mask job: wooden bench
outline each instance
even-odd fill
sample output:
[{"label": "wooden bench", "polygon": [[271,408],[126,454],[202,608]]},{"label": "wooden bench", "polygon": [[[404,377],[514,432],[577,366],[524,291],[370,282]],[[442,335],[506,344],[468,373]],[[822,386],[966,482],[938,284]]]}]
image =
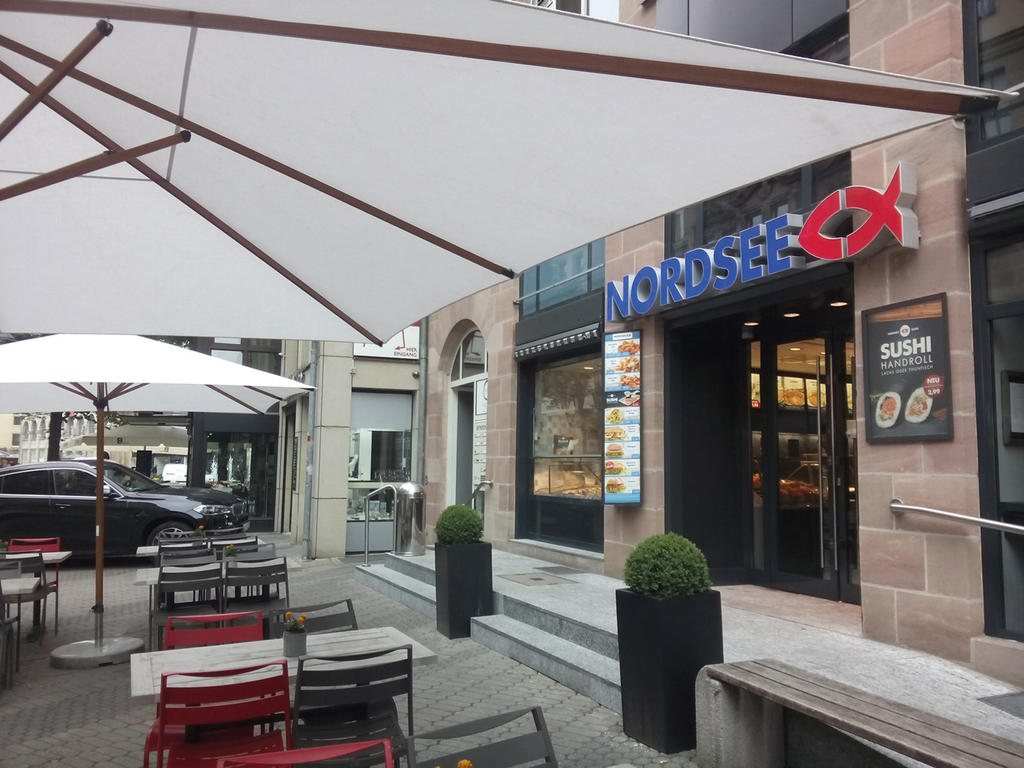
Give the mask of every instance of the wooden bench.
[{"label": "wooden bench", "polygon": [[[913,708],[771,659],[705,666],[697,679],[697,763],[703,768],[781,768],[786,764],[785,711],[795,712],[928,765],[944,768],[1024,768],[1024,745],[924,711]],[[829,765],[841,765],[840,761],[829,760]]]}]

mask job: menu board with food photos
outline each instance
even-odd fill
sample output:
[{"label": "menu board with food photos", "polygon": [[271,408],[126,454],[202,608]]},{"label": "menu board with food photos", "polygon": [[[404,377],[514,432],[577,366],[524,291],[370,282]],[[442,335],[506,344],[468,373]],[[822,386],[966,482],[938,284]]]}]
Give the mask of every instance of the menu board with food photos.
[{"label": "menu board with food photos", "polygon": [[864,311],[865,405],[866,439],[870,442],[898,442],[951,439],[953,435],[952,402],[950,387],[950,355],[945,293]]},{"label": "menu board with food photos", "polygon": [[640,367],[641,331],[605,333],[604,346],[605,407],[604,412],[604,498],[605,504],[638,504],[641,500],[641,380]]}]

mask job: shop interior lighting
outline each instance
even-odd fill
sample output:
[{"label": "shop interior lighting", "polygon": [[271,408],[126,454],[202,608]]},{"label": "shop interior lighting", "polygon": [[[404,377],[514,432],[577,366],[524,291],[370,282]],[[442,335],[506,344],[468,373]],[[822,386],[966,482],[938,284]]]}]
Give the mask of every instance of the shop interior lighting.
[{"label": "shop interior lighting", "polygon": [[801,348],[799,347],[789,347],[789,350],[792,351],[801,351]]},{"label": "shop interior lighting", "polygon": [[830,302],[829,307],[838,308],[848,306],[848,302],[844,300],[837,300]]},{"label": "shop interior lighting", "polygon": [[747,327],[755,327],[759,325],[759,321],[747,321],[742,324]]},{"label": "shop interior lighting", "polygon": [[796,312],[788,312],[783,314],[783,317],[786,318],[792,319],[800,316],[800,313]]}]

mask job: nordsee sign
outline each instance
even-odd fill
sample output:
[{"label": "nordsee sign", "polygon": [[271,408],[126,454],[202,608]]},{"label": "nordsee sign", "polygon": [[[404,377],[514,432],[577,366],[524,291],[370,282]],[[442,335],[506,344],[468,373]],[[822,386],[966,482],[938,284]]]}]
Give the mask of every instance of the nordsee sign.
[{"label": "nordsee sign", "polygon": [[[909,248],[918,248],[919,238],[916,215],[910,207],[916,197],[916,175],[913,165],[899,164],[885,191],[863,186],[852,186],[832,192],[806,217],[788,213],[718,240],[712,248],[699,248],[686,252],[682,258],[673,257],[663,260],[658,267],[649,265],[606,285],[606,321],[610,322],[650,313],[656,307],[665,308],[712,290],[718,292],[805,266],[807,255],[826,260],[844,259],[873,252],[887,243],[882,233],[887,230],[898,243]],[[849,220],[854,210],[867,212],[868,216],[855,230],[844,236],[836,236],[836,230]]]}]

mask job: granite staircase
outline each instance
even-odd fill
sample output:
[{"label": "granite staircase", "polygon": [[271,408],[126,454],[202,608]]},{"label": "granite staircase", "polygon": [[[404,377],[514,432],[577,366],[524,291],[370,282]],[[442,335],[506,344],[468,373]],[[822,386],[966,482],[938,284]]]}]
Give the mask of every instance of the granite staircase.
[{"label": "granite staircase", "polygon": [[[471,638],[485,646],[516,660],[621,714],[617,639],[614,623],[614,590],[623,585],[616,580],[534,559],[495,550],[493,554],[494,615],[474,618],[471,622]],[[382,562],[357,567],[357,581],[430,617],[435,617],[434,556],[431,548],[422,556],[385,555]]]}]

